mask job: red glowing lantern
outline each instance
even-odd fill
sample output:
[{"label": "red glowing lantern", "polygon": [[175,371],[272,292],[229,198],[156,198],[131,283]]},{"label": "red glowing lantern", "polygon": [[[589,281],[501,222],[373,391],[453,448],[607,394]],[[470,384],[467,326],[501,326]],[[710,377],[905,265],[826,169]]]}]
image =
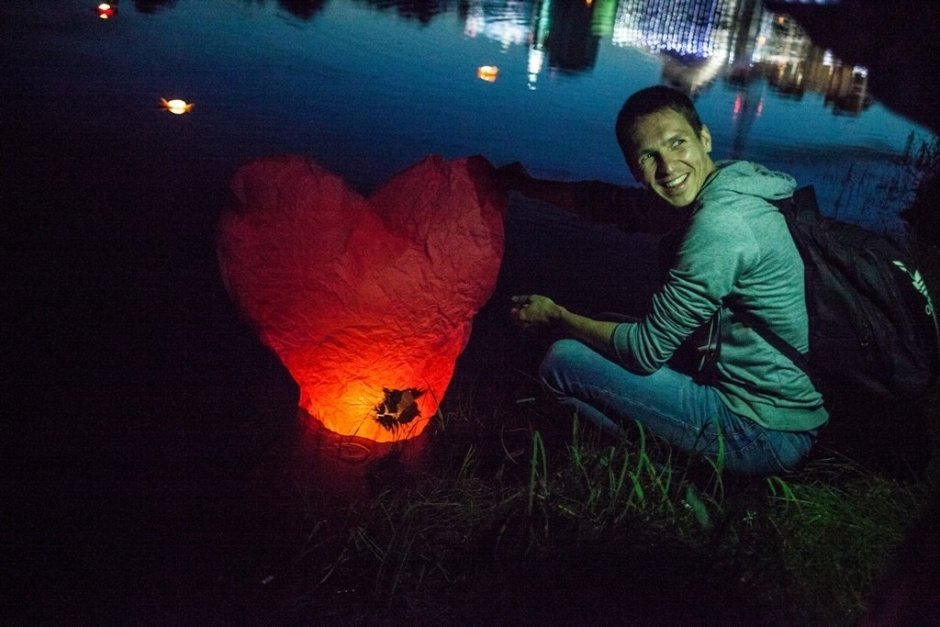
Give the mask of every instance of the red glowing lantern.
[{"label": "red glowing lantern", "polygon": [[96,10],[97,14],[100,19],[105,20],[115,17],[117,11],[117,7],[113,4],[109,3],[101,3],[97,5]]},{"label": "red glowing lantern", "polygon": [[469,338],[473,316],[492,294],[503,253],[506,197],[492,176],[493,166],[480,157],[451,161],[431,156],[399,174],[366,200],[335,175],[303,156],[261,158],[239,169],[232,181],[236,205],[221,217],[219,236],[219,259],[226,286],[241,311],[255,326],[263,342],[275,352],[300,387],[300,406],[332,432],[385,443],[419,436],[436,411],[453,375],[455,362]]}]

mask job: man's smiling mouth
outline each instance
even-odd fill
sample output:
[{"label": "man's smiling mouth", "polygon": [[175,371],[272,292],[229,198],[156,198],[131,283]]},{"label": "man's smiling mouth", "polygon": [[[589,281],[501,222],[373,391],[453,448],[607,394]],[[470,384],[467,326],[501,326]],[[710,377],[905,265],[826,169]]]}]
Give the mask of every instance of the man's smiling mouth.
[{"label": "man's smiling mouth", "polygon": [[665,188],[670,189],[675,188],[679,186],[686,181],[689,175],[688,173],[671,180],[663,182],[662,184]]}]

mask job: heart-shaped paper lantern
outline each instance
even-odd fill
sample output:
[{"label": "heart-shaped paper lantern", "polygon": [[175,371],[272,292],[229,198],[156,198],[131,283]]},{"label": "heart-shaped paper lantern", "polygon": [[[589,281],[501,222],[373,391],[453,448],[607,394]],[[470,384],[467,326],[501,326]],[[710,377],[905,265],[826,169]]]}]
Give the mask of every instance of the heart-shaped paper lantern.
[{"label": "heart-shaped paper lantern", "polygon": [[493,178],[493,166],[480,157],[451,161],[431,156],[394,177],[367,200],[334,175],[303,156],[261,158],[238,169],[232,184],[236,203],[220,220],[219,257],[224,282],[242,312],[255,326],[263,342],[274,350],[300,387],[300,406],[331,431],[387,443],[420,435],[435,412],[452,377],[456,360],[468,340],[474,315],[493,292],[503,252],[506,197]]}]

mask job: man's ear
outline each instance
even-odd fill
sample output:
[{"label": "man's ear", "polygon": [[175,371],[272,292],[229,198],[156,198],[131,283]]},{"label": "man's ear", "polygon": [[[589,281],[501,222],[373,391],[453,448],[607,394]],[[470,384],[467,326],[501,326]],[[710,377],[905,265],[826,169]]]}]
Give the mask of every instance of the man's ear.
[{"label": "man's ear", "polygon": [[706,151],[706,153],[710,153],[712,149],[712,139],[709,130],[707,126],[703,124],[700,133],[700,139]]},{"label": "man's ear", "polygon": [[633,165],[629,159],[626,159],[627,166],[630,171],[636,182],[646,186],[647,184],[645,180],[641,171]]},{"label": "man's ear", "polygon": [[638,167],[629,156],[628,149],[621,143],[621,152],[625,163],[636,181],[640,183],[643,183],[642,173]]}]

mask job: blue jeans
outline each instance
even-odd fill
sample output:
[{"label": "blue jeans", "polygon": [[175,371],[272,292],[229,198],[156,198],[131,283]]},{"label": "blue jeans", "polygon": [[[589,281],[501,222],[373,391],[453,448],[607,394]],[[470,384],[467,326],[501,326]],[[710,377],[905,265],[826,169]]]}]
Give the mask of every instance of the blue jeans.
[{"label": "blue jeans", "polygon": [[689,376],[665,366],[650,374],[632,373],[577,340],[561,339],[552,345],[538,370],[542,383],[561,405],[592,421],[611,434],[622,435],[624,423],[635,421],[651,432],[686,452],[717,457],[722,445],[725,469],[744,474],[759,475],[782,474],[796,470],[808,453],[815,438],[815,433],[778,431],[765,428],[750,419],[734,413],[724,404],[715,388],[697,383]]}]

